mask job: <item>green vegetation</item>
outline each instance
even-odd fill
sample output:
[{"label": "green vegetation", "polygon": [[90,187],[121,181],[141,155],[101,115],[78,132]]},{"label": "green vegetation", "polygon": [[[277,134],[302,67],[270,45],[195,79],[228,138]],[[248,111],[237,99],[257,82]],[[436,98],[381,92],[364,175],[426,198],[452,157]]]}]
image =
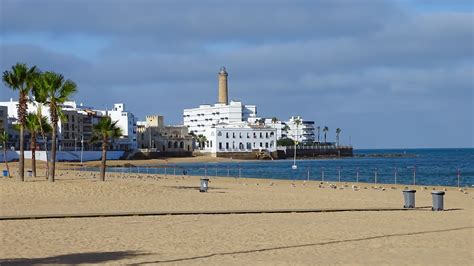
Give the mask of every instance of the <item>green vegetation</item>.
[{"label": "green vegetation", "polygon": [[118,138],[122,135],[122,131],[117,125],[118,121],[112,122],[110,117],[102,117],[97,124],[93,126],[93,136],[91,142],[101,142],[102,150],[102,157],[100,175],[100,181],[105,181],[106,163],[107,154],[107,150],[109,143],[112,139]]},{"label": "green vegetation", "polygon": [[18,63],[13,66],[11,71],[4,71],[3,74],[2,79],[5,85],[14,91],[19,91],[18,118],[18,122],[20,126],[20,147],[19,170],[19,177],[20,181],[24,181],[24,132],[26,120],[28,106],[27,105],[29,95],[33,88],[35,81],[38,77],[39,72],[37,71],[36,66],[29,68],[24,64]]}]

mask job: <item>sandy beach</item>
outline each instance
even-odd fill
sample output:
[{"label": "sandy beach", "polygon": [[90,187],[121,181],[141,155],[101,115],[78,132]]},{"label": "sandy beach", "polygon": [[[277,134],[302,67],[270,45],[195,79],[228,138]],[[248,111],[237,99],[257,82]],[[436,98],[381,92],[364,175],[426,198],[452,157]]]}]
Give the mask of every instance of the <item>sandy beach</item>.
[{"label": "sandy beach", "polygon": [[[447,188],[444,212],[433,212],[428,209],[410,211],[309,213],[167,216],[55,219],[0,221],[1,239],[0,259],[3,265],[14,264],[100,264],[154,264],[159,263],[182,264],[282,265],[347,264],[436,264],[473,265],[474,213],[473,194],[469,190],[466,195],[455,188]],[[16,215],[172,211],[258,210],[269,209],[304,209],[399,208],[403,206],[402,186],[383,185],[386,190],[372,188],[372,184],[359,184],[361,190],[353,191],[351,183],[339,184],[337,189],[329,188],[329,184],[316,182],[211,177],[209,193],[198,193],[199,177],[145,175],[109,174],[106,182],[98,182],[93,173],[59,170],[56,183],[47,183],[43,177],[29,178],[23,183],[7,178],[0,178],[0,216]],[[415,187],[417,206],[431,206],[431,188]]]}]

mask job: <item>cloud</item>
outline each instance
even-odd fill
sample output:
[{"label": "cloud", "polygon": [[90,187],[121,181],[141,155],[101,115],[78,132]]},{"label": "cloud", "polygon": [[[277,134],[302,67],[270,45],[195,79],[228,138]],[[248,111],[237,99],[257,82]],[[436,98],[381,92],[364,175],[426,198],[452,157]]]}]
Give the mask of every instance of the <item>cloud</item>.
[{"label": "cloud", "polygon": [[[365,137],[358,127],[377,128],[385,117],[399,126],[392,127],[393,133],[404,123],[416,126],[416,117],[443,117],[436,127],[457,127],[454,121],[469,121],[472,109],[474,38],[472,10],[455,8],[422,9],[428,3],[422,2],[412,5],[395,1],[220,1],[91,1],[23,1],[3,0],[0,11],[0,67],[5,70],[18,61],[34,64],[45,70],[55,70],[76,81],[80,89],[76,98],[84,103],[103,107],[118,101],[125,102],[140,118],[152,112],[165,114],[168,122],[181,123],[181,109],[214,102],[217,92],[217,70],[224,64],[229,70],[230,97],[258,106],[259,114],[284,118],[297,113],[321,123],[344,127],[344,132],[352,131],[353,136],[362,140],[362,145],[370,146],[370,138]],[[421,132],[433,131],[428,144],[437,145],[443,137],[434,127],[435,119],[426,125],[429,129],[415,128]],[[452,145],[471,145],[472,126],[463,125],[466,136],[451,141]],[[404,141],[392,137],[387,146],[402,145]],[[9,91],[0,87],[1,98],[15,96]],[[360,121],[355,123],[347,117]]]}]

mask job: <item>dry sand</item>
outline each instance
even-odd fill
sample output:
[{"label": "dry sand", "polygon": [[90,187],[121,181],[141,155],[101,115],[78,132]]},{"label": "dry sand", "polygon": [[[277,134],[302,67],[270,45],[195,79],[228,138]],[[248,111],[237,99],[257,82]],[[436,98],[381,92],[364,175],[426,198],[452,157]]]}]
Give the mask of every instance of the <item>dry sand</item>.
[{"label": "dry sand", "polygon": [[[427,264],[473,265],[474,209],[472,192],[465,194],[449,187],[445,199],[445,208],[450,211],[434,212],[426,210],[379,212],[354,212],[286,214],[212,215],[100,218],[0,221],[0,261],[21,264],[46,264],[50,263],[77,264],[81,263],[138,264],[167,262],[173,264],[293,265],[298,264]],[[91,173],[59,171],[57,183],[48,183],[42,178],[30,178],[24,183],[5,178],[0,178],[0,215],[10,215],[142,211],[176,211],[270,209],[402,207],[403,203],[401,188],[391,189],[392,185],[384,185],[385,191],[363,184],[367,189],[352,191],[350,182],[344,190],[318,187],[319,182],[296,182],[252,179],[212,178],[209,193],[198,193],[199,177],[158,176],[110,174],[106,182],[98,182]],[[417,206],[431,206],[431,186],[426,190],[416,187]]]}]

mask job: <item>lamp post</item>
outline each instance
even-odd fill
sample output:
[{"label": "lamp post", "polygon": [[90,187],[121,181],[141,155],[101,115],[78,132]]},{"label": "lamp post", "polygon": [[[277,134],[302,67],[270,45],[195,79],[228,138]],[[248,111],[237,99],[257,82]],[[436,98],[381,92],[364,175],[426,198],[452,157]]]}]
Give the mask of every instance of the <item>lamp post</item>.
[{"label": "lamp post", "polygon": [[84,144],[84,139],[82,134],[81,137],[81,157],[80,155],[81,159],[81,166],[83,162],[83,158]]}]

